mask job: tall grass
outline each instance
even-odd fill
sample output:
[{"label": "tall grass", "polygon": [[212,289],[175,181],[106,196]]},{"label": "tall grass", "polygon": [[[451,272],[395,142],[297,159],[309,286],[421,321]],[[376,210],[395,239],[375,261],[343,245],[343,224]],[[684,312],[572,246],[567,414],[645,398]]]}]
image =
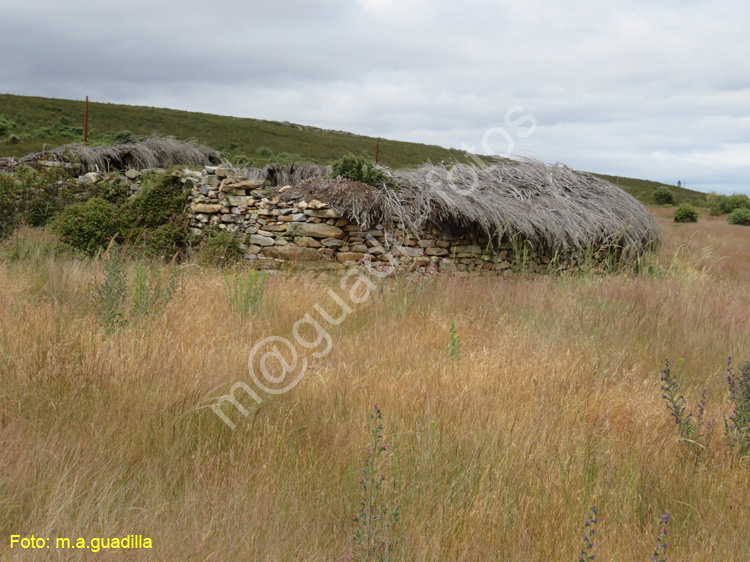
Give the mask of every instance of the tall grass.
[{"label": "tall grass", "polygon": [[[265,336],[290,336],[294,323],[319,304],[331,311],[327,290],[339,290],[339,279],[304,275],[268,278],[261,315],[243,323],[229,311],[222,274],[214,269],[188,268],[188,281],[151,320],[151,330],[130,322],[113,334],[101,328],[84,292],[98,271],[96,262],[69,257],[0,263],[0,527],[2,560],[27,560],[32,555],[7,548],[10,534],[81,537],[145,535],[154,541],[152,552],[110,551],[106,557],[116,560],[345,560],[354,555],[351,539],[361,498],[362,448],[369,435],[364,419],[375,402],[383,407],[385,452],[379,459],[391,499],[399,505],[398,550],[402,560],[573,560],[581,550],[580,524],[591,504],[598,507],[596,560],[647,560],[654,551],[655,521],[670,512],[670,561],[744,560],[750,548],[750,483],[747,466],[714,438],[700,466],[684,462],[684,448],[663,405],[660,376],[665,357],[681,360],[680,391],[691,405],[707,390],[707,419],[731,415],[723,366],[730,354],[739,365],[750,356],[748,237],[724,236],[721,220],[672,228],[664,217],[667,247],[655,275],[536,277],[437,277],[405,308],[379,297],[358,305],[341,325],[329,327],[334,349],[321,360],[308,354],[308,375],[293,391],[266,399],[247,419],[236,415],[232,432],[206,405],[206,397],[225,393],[235,381],[252,382],[246,372],[249,349]],[[446,357],[446,325],[460,326],[461,361]],[[713,262],[691,266],[689,256],[709,246]],[[86,560],[89,553],[73,550],[51,555],[73,560]],[[666,268],[674,259],[687,260],[683,268]],[[692,249],[675,257],[679,246]]]}]

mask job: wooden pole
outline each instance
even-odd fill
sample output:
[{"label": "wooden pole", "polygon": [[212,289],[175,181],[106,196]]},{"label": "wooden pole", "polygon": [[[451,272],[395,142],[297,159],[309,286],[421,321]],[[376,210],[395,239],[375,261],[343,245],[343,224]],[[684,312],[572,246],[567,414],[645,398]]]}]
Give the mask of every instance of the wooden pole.
[{"label": "wooden pole", "polygon": [[86,98],[85,107],[84,130],[84,136],[83,143],[85,147],[87,143],[88,129],[88,123],[89,103],[89,99],[87,95]]},{"label": "wooden pole", "polygon": [[379,158],[379,149],[380,137],[377,138],[376,147],[376,151],[375,164],[378,164]]}]

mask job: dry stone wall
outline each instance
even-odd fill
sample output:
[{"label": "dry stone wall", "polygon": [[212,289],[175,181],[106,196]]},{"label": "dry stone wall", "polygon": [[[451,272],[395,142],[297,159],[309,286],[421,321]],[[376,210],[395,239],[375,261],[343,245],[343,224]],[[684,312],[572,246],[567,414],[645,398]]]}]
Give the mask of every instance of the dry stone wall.
[{"label": "dry stone wall", "polygon": [[191,233],[205,238],[222,231],[234,233],[243,249],[245,259],[263,268],[277,268],[290,263],[334,269],[365,261],[391,262],[395,257],[405,268],[434,267],[441,271],[467,271],[478,270],[510,273],[514,266],[522,265],[527,270],[534,271],[546,268],[551,261],[549,256],[538,255],[529,248],[524,249],[521,263],[510,242],[492,246],[487,237],[468,233],[457,234],[431,227],[427,232],[411,233],[396,219],[388,230],[382,224],[366,229],[348,219],[342,210],[330,207],[326,202],[315,200],[284,201],[278,196],[290,187],[268,190],[262,180],[247,180],[235,170],[220,167],[207,167],[201,172],[185,171],[183,181],[191,185],[189,216]]}]

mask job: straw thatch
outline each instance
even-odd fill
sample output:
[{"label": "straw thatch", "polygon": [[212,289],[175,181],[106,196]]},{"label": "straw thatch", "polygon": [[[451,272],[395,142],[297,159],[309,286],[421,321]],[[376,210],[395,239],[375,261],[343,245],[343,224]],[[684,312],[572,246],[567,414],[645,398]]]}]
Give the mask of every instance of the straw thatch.
[{"label": "straw thatch", "polygon": [[248,167],[243,169],[246,179],[257,179],[264,180],[267,185],[272,187],[279,186],[294,186],[308,179],[315,178],[322,178],[328,176],[332,173],[332,167],[306,163],[293,164],[289,166],[285,166],[274,163],[270,163],[263,168]]},{"label": "straw thatch", "polygon": [[153,137],[141,142],[106,146],[84,146],[80,144],[65,145],[43,153],[30,154],[22,159],[25,164],[41,160],[49,162],[74,163],[80,164],[82,172],[121,170],[130,169],[140,170],[154,168],[166,168],[177,165],[217,165],[221,163],[220,153],[208,147],[190,142],[179,141],[171,137]]},{"label": "straw thatch", "polygon": [[374,188],[346,180],[314,179],[303,182],[282,195],[284,199],[304,198],[324,201],[366,228],[378,223],[389,225],[396,216],[415,234],[432,225],[459,230],[479,229],[491,237],[500,240],[521,236],[537,247],[557,251],[584,251],[604,244],[639,254],[645,247],[661,244],[661,233],[653,217],[637,200],[614,185],[584,172],[575,171],[563,165],[549,165],[532,160],[502,162],[485,168],[458,165],[451,168],[429,164],[411,172],[387,172],[401,189]]}]

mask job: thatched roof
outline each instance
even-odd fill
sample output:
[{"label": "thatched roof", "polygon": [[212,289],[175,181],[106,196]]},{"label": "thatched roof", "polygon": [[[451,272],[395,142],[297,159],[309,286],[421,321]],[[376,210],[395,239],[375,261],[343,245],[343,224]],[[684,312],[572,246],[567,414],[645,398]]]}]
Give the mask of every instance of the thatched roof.
[{"label": "thatched roof", "polygon": [[243,169],[246,179],[261,179],[269,186],[273,187],[278,186],[296,185],[308,179],[326,177],[332,173],[332,166],[324,166],[307,163],[295,163],[288,166],[280,165],[275,163],[271,163],[262,168],[248,167]]},{"label": "thatched roof", "polygon": [[31,163],[39,161],[80,164],[82,173],[93,171],[106,171],[118,169],[134,169],[165,168],[176,165],[217,165],[221,163],[221,157],[219,152],[208,147],[190,142],[179,141],[171,137],[153,137],[141,142],[104,146],[84,146],[80,144],[65,145],[45,152],[31,154],[21,159],[21,163]]},{"label": "thatched roof", "polygon": [[491,237],[510,238],[519,235],[537,246],[557,250],[584,250],[605,244],[612,245],[631,251],[640,252],[646,247],[661,244],[661,233],[653,217],[636,199],[612,184],[584,172],[575,171],[563,165],[549,165],[533,160],[503,162],[484,168],[461,165],[450,167],[427,165],[411,172],[387,172],[401,189],[375,188],[347,180],[326,178],[306,180],[281,195],[285,199],[305,198],[325,201],[349,218],[366,227],[379,223],[390,224],[397,215],[415,234],[428,223],[457,228],[479,228]]}]

